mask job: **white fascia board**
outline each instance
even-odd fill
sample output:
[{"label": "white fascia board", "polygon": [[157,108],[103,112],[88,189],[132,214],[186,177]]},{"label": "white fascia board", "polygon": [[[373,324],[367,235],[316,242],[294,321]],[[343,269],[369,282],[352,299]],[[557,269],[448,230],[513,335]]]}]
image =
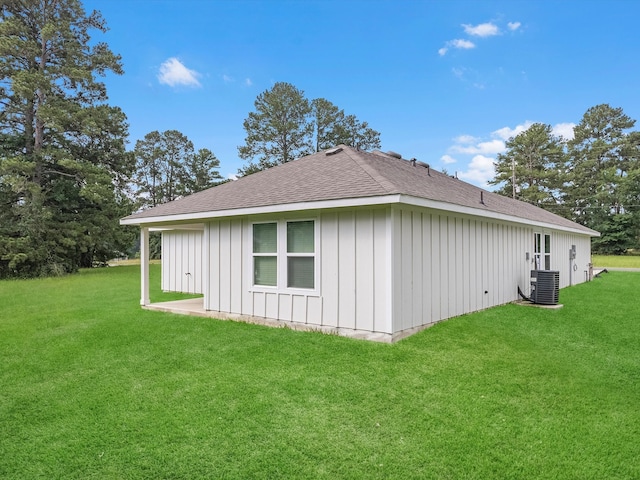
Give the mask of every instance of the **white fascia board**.
[{"label": "white fascia board", "polygon": [[172,215],[126,219],[120,219],[120,225],[150,225],[154,224],[159,227],[166,226],[173,228],[180,228],[175,224],[206,221],[210,219],[254,215],[327,209],[392,204],[403,204],[462,214],[472,216],[501,220],[507,222],[539,227],[592,236],[601,236],[598,232],[587,232],[583,230],[544,222],[535,221],[519,217],[471,207],[406,195],[394,194],[389,195],[309,202],[303,202],[226,210],[211,211]]},{"label": "white fascia board", "polygon": [[352,207],[390,204],[399,203],[401,196],[397,194],[391,195],[331,200],[312,202],[302,202],[290,204],[271,205],[259,207],[255,207],[227,210],[212,211],[173,215],[127,219],[121,219],[119,224],[124,225],[169,224],[173,225],[177,222],[187,222],[204,221],[215,218],[220,218],[277,213]]},{"label": "white fascia board", "polygon": [[557,230],[574,233],[582,235],[599,236],[598,232],[591,233],[578,229],[545,222],[541,222],[511,215],[503,214],[492,211],[486,210],[444,202],[405,195],[401,195],[400,203],[462,214],[499,220],[507,222]]},{"label": "white fascia board", "polygon": [[159,227],[151,227],[148,229],[152,232],[175,231],[175,230],[192,231],[204,231],[204,226],[203,222],[198,224],[183,224],[167,226]]}]

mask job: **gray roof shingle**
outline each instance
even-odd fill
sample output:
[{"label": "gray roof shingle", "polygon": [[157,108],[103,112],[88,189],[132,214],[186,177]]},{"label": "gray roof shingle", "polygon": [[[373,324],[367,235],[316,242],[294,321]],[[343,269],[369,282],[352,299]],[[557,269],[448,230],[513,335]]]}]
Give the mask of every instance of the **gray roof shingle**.
[{"label": "gray roof shingle", "polygon": [[[317,153],[209,189],[126,217],[127,223],[139,219],[165,217],[169,220],[171,216],[309,202],[361,198],[399,194],[457,205],[577,230],[593,235],[597,232],[535,206],[493,193],[444,174],[380,152],[364,152],[342,145],[341,150],[328,156],[326,152]],[[480,203],[481,191],[484,203]]]}]

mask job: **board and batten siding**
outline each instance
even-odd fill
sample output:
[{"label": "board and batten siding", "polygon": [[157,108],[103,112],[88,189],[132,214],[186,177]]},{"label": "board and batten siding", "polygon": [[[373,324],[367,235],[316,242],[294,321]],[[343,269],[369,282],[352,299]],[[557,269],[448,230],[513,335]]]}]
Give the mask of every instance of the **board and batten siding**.
[{"label": "board and batten siding", "polygon": [[[589,280],[589,268],[591,261],[591,238],[588,236],[562,232],[553,231],[551,234],[551,269],[559,271],[560,277],[560,288],[578,284]],[[576,260],[570,261],[569,251],[574,244],[576,247]]]},{"label": "board and batten siding", "polygon": [[[389,334],[415,331],[442,320],[518,300],[518,286],[526,295],[530,294],[530,272],[533,267],[534,231],[551,235],[551,268],[560,271],[560,287],[583,282],[590,258],[590,240],[588,236],[553,230],[541,230],[528,225],[417,207],[388,206],[338,209],[308,212],[302,216],[271,217],[263,216],[217,219],[205,224],[203,257],[209,275],[203,281],[205,293],[205,309],[235,315],[302,323],[313,326]],[[306,220],[315,219],[317,232],[316,258],[318,288],[310,293],[253,287],[251,233],[253,222],[285,220]],[[576,245],[576,271],[570,270],[568,252],[572,245]]]},{"label": "board and batten siding", "polygon": [[415,208],[394,208],[391,212],[391,222],[393,233],[393,305],[394,333],[415,329],[446,319],[519,299],[517,287],[525,288],[529,283],[530,265],[526,258],[526,251],[531,253],[533,242],[533,229],[529,227],[477,218],[456,216],[446,212]]},{"label": "board and batten siding", "polygon": [[315,219],[318,232],[316,249],[319,287],[315,293],[292,292],[253,288],[251,235],[252,224],[256,221],[275,221],[282,218],[260,216],[213,220],[205,225],[205,243],[208,250],[204,256],[208,264],[207,294],[205,294],[205,309],[233,314],[296,322],[324,327],[339,328],[391,334],[390,308],[391,284],[389,253],[389,228],[387,208],[364,208],[325,211],[298,217],[287,216],[285,220]]},{"label": "board and batten siding", "polygon": [[203,248],[203,232],[195,230],[173,230],[162,232],[161,249],[161,287],[163,291],[177,292],[198,294],[203,293],[203,284],[202,280],[203,272],[202,266],[203,262],[202,252]]}]

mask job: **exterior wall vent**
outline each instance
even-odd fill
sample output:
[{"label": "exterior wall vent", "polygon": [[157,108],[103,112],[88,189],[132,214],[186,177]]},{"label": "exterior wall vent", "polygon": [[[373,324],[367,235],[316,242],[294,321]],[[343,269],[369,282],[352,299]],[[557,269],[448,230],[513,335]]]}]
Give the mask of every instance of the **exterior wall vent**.
[{"label": "exterior wall vent", "polygon": [[531,270],[531,292],[530,299],[533,303],[547,305],[554,305],[558,304],[559,298],[559,271],[539,270]]}]

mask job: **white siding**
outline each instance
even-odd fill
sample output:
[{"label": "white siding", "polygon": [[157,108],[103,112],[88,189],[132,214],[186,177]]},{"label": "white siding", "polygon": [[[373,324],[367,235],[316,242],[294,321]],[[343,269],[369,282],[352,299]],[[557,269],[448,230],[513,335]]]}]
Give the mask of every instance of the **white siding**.
[{"label": "white siding", "polygon": [[[336,326],[346,328],[355,329],[356,321],[356,237],[355,211],[347,211],[345,212],[340,212],[338,216],[338,247],[337,252],[338,284],[339,288],[335,293],[338,297],[338,317]],[[323,289],[323,295],[331,295],[335,287],[328,287],[326,291]]]},{"label": "white siding", "polygon": [[[551,232],[552,237],[551,250],[551,269],[559,271],[560,275],[560,288],[581,283],[588,280],[589,263],[591,262],[590,237],[560,232]],[[576,256],[575,260],[570,262],[569,250],[571,249],[572,245],[576,245]]]},{"label": "white siding", "polygon": [[203,293],[202,280],[203,271],[202,266],[203,232],[194,230],[173,230],[162,232],[161,267],[161,289],[167,291],[190,293]]},{"label": "white siding", "polygon": [[[339,293],[340,288],[339,265],[339,247],[338,212],[329,212],[321,216],[320,230],[322,250],[320,259],[321,271],[321,286],[320,291],[322,298],[322,316],[319,323],[334,325],[338,325],[339,311],[339,302],[340,298]],[[328,293],[335,290],[333,294]]]},{"label": "white siding", "polygon": [[212,222],[204,227],[208,231],[209,243],[203,247],[209,249],[209,254],[208,289],[205,293],[205,309],[220,311],[220,255],[222,254],[220,246],[220,222]]},{"label": "white siding", "polygon": [[[246,261],[242,258],[248,253],[244,246],[246,242],[245,223],[242,219],[225,220],[211,222],[204,227],[208,229],[209,243],[209,286],[207,294],[208,298],[207,309],[230,313],[240,314],[242,311],[243,297],[248,294],[243,279],[243,266]],[[262,309],[266,303],[262,298]]]},{"label": "white siding", "polygon": [[[320,287],[318,293],[305,294],[300,292],[275,291],[271,292],[251,288],[251,250],[249,230],[255,218],[244,218],[211,221],[206,227],[209,240],[209,284],[205,302],[209,310],[286,321],[291,321],[321,326],[387,333],[391,333],[391,323],[388,312],[388,304],[391,294],[388,290],[387,257],[387,210],[383,208],[320,212],[315,215],[304,215],[305,220],[311,217],[316,219],[319,236],[317,248]],[[260,221],[277,219],[260,217]]]},{"label": "white siding", "polygon": [[431,243],[428,247],[431,254],[427,257],[431,259],[431,273],[430,278],[425,276],[425,280],[430,280],[430,283],[426,283],[422,287],[422,292],[429,292],[431,297],[431,317],[425,317],[427,323],[431,323],[442,318],[441,301],[440,295],[441,285],[441,279],[439,278],[440,266],[440,216],[435,213],[428,216],[430,217],[425,223],[425,227],[431,230]]},{"label": "white siding", "polygon": [[[322,213],[319,217],[321,244],[322,248],[320,258],[321,285],[320,294],[322,305],[321,325],[325,326],[388,333],[392,333],[389,315],[389,303],[391,296],[388,267],[392,262],[387,262],[388,248],[388,209],[357,209],[348,211]],[[315,304],[319,301],[310,297]]]},{"label": "white siding", "polygon": [[374,252],[374,230],[373,213],[370,209],[365,211],[356,211],[355,220],[356,243],[355,252],[355,284],[356,288],[354,289],[356,318],[355,328],[359,330],[374,331],[375,300],[375,290],[374,275],[375,271]]},{"label": "white siding", "polygon": [[396,297],[394,313],[394,333],[423,326],[451,317],[516,300],[518,286],[525,290],[529,281],[529,266],[525,256],[533,235],[531,228],[467,217],[462,217],[440,212],[399,207],[392,215],[394,231],[394,284],[402,287],[393,290]]},{"label": "white siding", "polygon": [[[219,294],[219,307],[215,309],[225,312],[238,313],[231,310],[231,293],[232,287],[231,282],[233,275],[233,267],[231,263],[232,252],[231,237],[232,223],[234,229],[242,228],[240,220],[223,220],[219,222],[219,276],[216,281]],[[239,266],[234,267],[239,268]]]},{"label": "white siding", "polygon": [[[264,216],[214,220],[205,226],[208,251],[203,257],[207,261],[209,272],[205,303],[208,309],[233,314],[352,330],[393,334],[417,329],[444,319],[516,300],[518,286],[528,295],[533,257],[533,228],[484,218],[456,215],[443,211],[394,206],[388,207],[341,209],[305,213],[303,219],[315,218],[317,231],[317,247],[318,288],[313,292],[259,289],[252,287],[250,232],[254,221],[274,221],[283,219]],[[553,269],[560,270],[561,288],[569,284],[569,249],[574,243],[577,247],[576,270],[572,275],[572,284],[583,282],[590,258],[590,237],[551,231]]]}]

